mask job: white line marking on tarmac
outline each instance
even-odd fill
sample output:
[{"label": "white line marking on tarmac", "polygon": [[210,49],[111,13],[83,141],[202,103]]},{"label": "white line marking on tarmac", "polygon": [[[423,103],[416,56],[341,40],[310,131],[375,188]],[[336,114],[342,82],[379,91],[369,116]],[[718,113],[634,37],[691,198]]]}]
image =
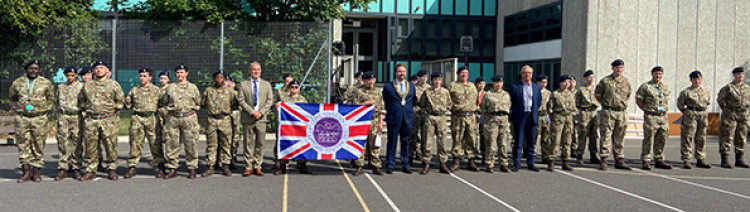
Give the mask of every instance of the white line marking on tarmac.
[{"label": "white line marking on tarmac", "polygon": [[365,175],[368,179],[383,197],[395,212],[400,212],[400,210],[395,204],[384,191],[374,180],[369,174],[365,173]]},{"label": "white line marking on tarmac", "polygon": [[620,189],[615,187],[614,187],[592,180],[573,174],[563,171],[562,171],[561,171],[555,173],[559,173],[564,174],[571,177],[596,185],[624,194],[645,201],[664,207],[671,210],[680,212],[684,212],[684,210],[659,202],[640,196]]},{"label": "white line marking on tarmac", "polygon": [[450,173],[450,176],[473,188],[488,197],[492,199],[510,209],[515,212],[520,212],[520,210],[519,210],[507,203],[494,196],[480,188],[469,182],[463,179],[452,173]]},{"label": "white line marking on tarmac", "polygon": [[748,196],[733,192],[701,184],[688,181],[671,177],[664,175],[653,173],[635,169],[632,169],[638,172],[645,173],[650,175],[657,176],[663,178],[690,185],[707,189],[726,194],[750,200],[750,196]]},{"label": "white line marking on tarmac", "polygon": [[0,183],[10,182],[14,180],[11,179],[0,179]]}]

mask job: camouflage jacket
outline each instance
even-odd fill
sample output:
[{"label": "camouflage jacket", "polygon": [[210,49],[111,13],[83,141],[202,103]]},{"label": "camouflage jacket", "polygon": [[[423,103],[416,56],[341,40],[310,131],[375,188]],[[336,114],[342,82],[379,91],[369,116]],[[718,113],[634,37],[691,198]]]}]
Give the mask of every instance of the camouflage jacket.
[{"label": "camouflage jacket", "polygon": [[541,102],[539,108],[540,116],[545,116],[547,112],[547,105],[551,97],[552,93],[551,91],[550,91],[546,88],[542,88],[541,91],[542,97]]},{"label": "camouflage jacket", "polygon": [[505,91],[501,89],[500,91],[493,91],[495,90],[485,92],[483,100],[480,104],[480,110],[484,114],[503,113],[507,115],[510,111],[511,102],[510,101],[510,95]]},{"label": "camouflage jacket", "polygon": [[207,111],[209,115],[231,115],[233,111],[239,109],[239,104],[236,97],[237,93],[229,87],[223,86],[219,88],[212,86],[204,89],[201,105],[202,108]]},{"label": "camouflage jacket", "polygon": [[358,90],[354,100],[354,104],[359,104],[366,101],[372,100],[376,101],[375,106],[373,113],[373,121],[380,115],[385,115],[386,113],[384,106],[384,102],[382,96],[382,89],[374,87],[370,88],[363,86]]},{"label": "camouflage jacket", "polygon": [[477,90],[473,83],[469,83],[451,82],[448,88],[451,97],[452,103],[452,111],[457,112],[473,112],[477,110],[477,106],[476,102],[478,94]]},{"label": "camouflage jacket", "polygon": [[150,83],[144,86],[139,86],[133,87],[125,98],[125,108],[132,110],[136,112],[141,112],[152,113],[157,110],[158,102],[161,95],[161,89]]},{"label": "camouflage jacket", "polygon": [[[639,88],[636,93],[636,99],[642,100],[642,109],[646,112],[650,112],[655,113],[668,111],[668,102],[670,94],[671,94],[667,86],[662,82],[657,83],[653,83],[653,81],[648,81],[650,82],[643,83]],[[658,110],[661,105],[662,110]]]},{"label": "camouflage jacket", "polygon": [[710,96],[709,92],[702,87],[694,88],[690,86],[681,91],[678,96],[676,105],[679,110],[683,111],[686,109],[690,110],[705,111],[707,110],[710,103]]},{"label": "camouflage jacket", "polygon": [[553,115],[573,115],[574,112],[576,112],[574,92],[568,90],[562,91],[558,89],[554,92],[553,92],[547,105],[548,111],[550,113]]},{"label": "camouflage jacket", "polygon": [[736,84],[732,82],[721,88],[718,94],[717,101],[718,102],[724,105],[724,108],[741,112],[742,108],[746,110],[750,104],[750,86],[749,86],[743,82]]},{"label": "camouflage jacket", "polygon": [[[22,76],[13,81],[9,93],[10,100],[13,104],[14,111],[18,113],[31,112],[33,113],[38,112],[45,112],[51,110],[53,107],[55,99],[54,87],[51,81],[39,75],[35,80],[29,80],[26,76]],[[30,105],[34,108],[30,111],[26,111],[26,106]],[[30,87],[33,83],[33,91],[29,93]]]},{"label": "camouflage jacket", "polygon": [[103,115],[117,112],[124,108],[124,93],[119,83],[109,78],[107,78],[102,81],[94,80],[85,83],[79,96],[79,107],[88,114],[95,115]]},{"label": "camouflage jacket", "polygon": [[580,108],[588,108],[593,107],[598,108],[601,104],[596,100],[595,95],[595,87],[593,86],[582,86],[576,91],[575,96],[576,106]]},{"label": "camouflage jacket", "polygon": [[604,107],[616,108],[624,110],[628,107],[628,103],[632,90],[628,79],[623,76],[616,78],[611,74],[603,78],[602,78],[596,87],[595,92],[595,96],[601,99],[601,105]]},{"label": "camouflage jacket", "polygon": [[69,113],[80,112],[80,108],[78,106],[78,97],[83,87],[83,82],[77,82],[71,85],[67,83],[61,83],[56,87],[58,87],[56,95],[58,105],[61,112],[67,112]]},{"label": "camouflage jacket", "polygon": [[[424,83],[420,86],[420,85],[415,83],[415,101],[418,103],[423,93],[427,90],[431,88],[430,84]],[[416,115],[421,109],[419,105],[420,104],[414,104],[413,111],[414,111]]]},{"label": "camouflage jacket", "polygon": [[189,82],[183,83],[171,83],[166,86],[164,94],[160,100],[160,105],[164,107],[168,111],[172,112],[177,112],[186,113],[194,110],[196,111],[200,109],[201,100],[201,96],[199,91],[197,87],[193,84]]},{"label": "camouflage jacket", "polygon": [[438,91],[432,88],[425,91],[420,98],[419,103],[420,106],[425,113],[432,115],[444,115],[451,110],[452,102],[450,94],[448,90],[444,88],[440,88]]}]

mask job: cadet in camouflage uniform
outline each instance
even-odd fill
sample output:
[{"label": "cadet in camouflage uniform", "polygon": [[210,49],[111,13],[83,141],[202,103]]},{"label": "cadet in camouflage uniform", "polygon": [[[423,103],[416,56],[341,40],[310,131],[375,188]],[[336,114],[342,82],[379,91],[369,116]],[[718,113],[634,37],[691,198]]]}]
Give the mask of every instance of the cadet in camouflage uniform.
[{"label": "cadet in camouflage uniform", "polygon": [[22,170],[23,174],[17,182],[22,183],[32,179],[36,182],[41,182],[40,170],[44,164],[43,154],[48,131],[48,121],[47,112],[52,109],[55,100],[54,87],[51,81],[39,75],[40,68],[39,61],[33,59],[24,65],[27,75],[18,78],[14,80],[9,90],[9,96],[15,112],[15,129],[17,145],[19,152],[19,166]]},{"label": "cadet in camouflage uniform", "polygon": [[165,149],[168,172],[163,178],[168,179],[173,178],[177,176],[177,169],[179,165],[180,135],[182,136],[185,150],[185,158],[189,171],[188,179],[192,179],[196,177],[198,165],[197,145],[200,129],[196,113],[200,109],[201,97],[198,88],[187,80],[188,70],[185,65],[180,65],[175,68],[175,74],[178,82],[170,84],[165,88],[165,92],[160,100],[160,104],[166,108],[168,114],[165,125]]},{"label": "cadet in camouflage uniform", "polygon": [[356,102],[354,102],[355,96],[357,92],[362,86],[363,85],[362,72],[356,72],[354,76],[356,81],[355,83],[348,86],[343,96],[343,103],[346,104],[356,104]]},{"label": "cadet in camouflage uniform", "polygon": [[144,68],[139,70],[139,77],[140,85],[131,89],[125,99],[125,108],[133,111],[129,131],[130,141],[130,153],[127,162],[128,170],[124,176],[126,179],[131,178],[136,175],[136,166],[139,162],[142,154],[141,151],[144,140],[148,139],[150,149],[153,160],[158,166],[156,176],[158,178],[162,178],[164,174],[164,153],[160,142],[156,140],[156,112],[161,92],[160,88],[151,83],[152,73],[149,68]]},{"label": "cadet in camouflage uniform", "polygon": [[[281,97],[280,102],[308,103],[307,102],[306,98],[300,94],[300,81],[293,80],[287,85],[288,91],[288,95]],[[287,174],[287,165],[290,161],[287,159],[279,159],[279,165],[276,170],[275,175],[283,174]],[[306,165],[308,160],[297,160],[297,168],[301,174],[313,174],[309,170]],[[279,145],[277,144],[274,152],[275,158],[278,158],[277,150]],[[276,110],[279,110],[278,105]]]},{"label": "cadet in camouflage uniform", "polygon": [[428,89],[424,91],[419,100],[419,104],[425,116],[422,134],[424,141],[421,149],[423,157],[423,170],[419,173],[428,175],[432,156],[432,148],[433,144],[437,145],[437,153],[439,160],[439,169],[441,173],[451,173],[446,165],[448,158],[446,151],[445,140],[447,131],[446,112],[451,110],[452,103],[449,91],[441,86],[443,77],[441,72],[437,71],[431,74],[431,78],[432,86]]},{"label": "cadet in camouflage uniform", "polygon": [[652,148],[654,156],[656,168],[667,169],[672,169],[671,165],[664,162],[664,157],[663,153],[664,147],[668,138],[669,121],[666,115],[668,110],[668,103],[670,92],[667,86],[661,80],[663,76],[663,67],[657,66],[651,69],[652,80],[644,83],[640,86],[636,93],[636,103],[644,112],[644,122],[643,126],[644,132],[644,137],[642,143],[642,151],[641,158],[643,163],[641,168],[647,171],[651,169],[650,164]]},{"label": "cadet in camouflage uniform", "polygon": [[487,165],[487,172],[494,174],[495,154],[500,158],[500,171],[509,173],[507,152],[508,148],[508,138],[510,134],[510,124],[508,118],[511,103],[509,94],[502,89],[503,85],[503,75],[494,75],[492,79],[493,90],[484,94],[483,100],[480,104],[480,110],[485,118],[485,124],[482,130],[486,151],[484,153]]},{"label": "cadet in camouflage uniform", "polygon": [[734,81],[721,88],[718,94],[717,102],[722,110],[721,116],[719,152],[721,155],[721,167],[726,168],[732,168],[728,160],[732,144],[734,144],[735,160],[735,166],[746,168],[750,168],[743,160],[744,151],[746,143],[746,137],[748,130],[748,120],[750,117],[748,114],[748,108],[750,105],[750,87],[743,82],[745,76],[744,67],[738,67],[732,70]]},{"label": "cadet in camouflage uniform", "polygon": [[[167,110],[162,106],[158,105],[157,109],[156,120],[155,135],[156,133],[156,140],[163,153],[165,141],[164,136],[164,128],[166,121],[167,114]],[[166,88],[170,81],[169,73],[168,71],[164,71],[159,74],[159,97],[163,96],[164,92],[165,92]],[[156,161],[151,161],[151,165],[156,164]]]},{"label": "cadet in camouflage uniform", "polygon": [[576,154],[578,164],[583,164],[583,155],[587,147],[587,145],[590,153],[590,164],[599,164],[600,162],[597,155],[598,126],[597,111],[599,104],[595,97],[595,87],[594,83],[595,77],[593,70],[587,70],[584,74],[585,86],[580,87],[575,94],[575,103],[579,111],[578,115],[580,122],[580,124],[576,126],[578,144]]},{"label": "cadet in camouflage uniform", "polygon": [[104,146],[104,151],[106,151],[106,157],[103,162],[105,168],[108,169],[108,178],[111,180],[117,180],[118,176],[116,172],[117,162],[117,129],[119,124],[118,111],[123,109],[125,99],[123,91],[119,83],[105,76],[109,71],[107,64],[101,60],[93,64],[96,80],[85,83],[79,96],[79,108],[85,111],[86,116],[83,143],[85,147],[85,160],[87,164],[87,173],[79,180],[86,181],[96,178],[97,167],[100,163],[99,150],[100,145]]},{"label": "cadet in camouflage uniform", "polygon": [[691,163],[693,152],[693,144],[695,144],[695,156],[697,160],[696,166],[700,168],[711,168],[710,164],[706,163],[705,148],[706,134],[708,123],[708,114],[707,110],[710,103],[710,95],[708,91],[701,86],[702,82],[702,73],[696,70],[690,73],[691,86],[686,88],[679,94],[676,105],[678,109],[682,112],[681,131],[681,158],[683,161],[683,168],[688,169],[692,168]]},{"label": "cadet in camouflage uniform", "polygon": [[600,147],[600,170],[607,170],[607,158],[612,153],[616,159],[615,168],[630,170],[631,168],[624,161],[623,143],[627,125],[627,113],[628,101],[632,92],[629,80],[622,75],[625,69],[623,60],[617,59],[611,63],[613,73],[600,80],[595,89],[595,97],[602,105],[600,125],[599,129],[601,134]]},{"label": "cadet in camouflage uniform", "polygon": [[[580,123],[580,118],[578,115],[578,110],[576,106],[573,116],[572,114],[573,122],[573,126],[574,126],[571,132],[571,136],[570,155],[577,158],[577,156],[576,152],[578,143],[577,138],[578,138],[577,131],[576,129],[579,127]],[[570,81],[569,91],[575,96],[577,83],[576,78],[575,76],[569,75]]]},{"label": "cadet in camouflage uniform", "polygon": [[78,104],[78,96],[83,86],[78,80],[78,75],[75,67],[66,67],[63,72],[67,79],[66,83],[62,83],[57,86],[56,100],[59,106],[57,112],[57,129],[58,161],[58,174],[54,179],[57,181],[66,178],[69,169],[68,160],[70,157],[72,167],[70,167],[73,173],[74,179],[80,179],[80,170],[82,166],[82,158],[83,148],[79,134],[81,132],[80,128],[81,114]]},{"label": "cadet in camouflage uniform", "polygon": [[[229,166],[230,170],[236,170],[236,165],[237,159],[236,159],[239,142],[241,138],[240,135],[241,130],[240,127],[241,126],[240,121],[240,112],[238,107],[237,109],[232,111],[231,120],[232,118],[232,141],[230,153],[230,164]],[[235,94],[235,96],[239,94],[235,88],[236,86],[236,79],[228,75],[224,75],[227,79],[224,85],[231,89]]]},{"label": "cadet in camouflage uniform", "polygon": [[415,87],[415,102],[418,102],[413,106],[414,116],[414,120],[412,128],[411,137],[411,146],[412,154],[416,160],[422,160],[423,156],[421,152],[421,147],[424,143],[422,136],[423,127],[425,122],[426,121],[422,118],[426,117],[421,113],[421,108],[418,103],[421,97],[424,92],[431,87],[427,82],[427,70],[420,70],[416,75],[416,82],[414,83]]},{"label": "cadet in camouflage uniform", "polygon": [[284,84],[282,87],[276,90],[276,97],[275,101],[279,101],[280,99],[289,95],[289,92],[288,87],[290,82],[294,80],[294,79],[291,74],[287,73],[282,75],[282,80]]},{"label": "cadet in camouflage uniform", "polygon": [[[484,129],[484,118],[481,113],[479,109],[479,105],[480,105],[483,99],[485,92],[486,82],[483,76],[480,76],[474,79],[474,84],[477,90],[477,99],[476,101],[477,109],[475,112],[477,122],[475,130],[475,135],[476,133],[478,141],[475,141],[476,150],[475,154],[479,157],[479,155],[483,155],[487,150],[488,147],[484,145],[484,137],[483,133]],[[482,163],[486,163],[486,158],[482,157]]]},{"label": "cadet in camouflage uniform", "polygon": [[[541,148],[539,148],[542,154],[540,155],[547,155],[553,153],[548,153],[546,148],[544,148],[545,145],[549,145],[550,140],[549,136],[550,126],[550,119],[548,115],[547,109],[547,105],[551,96],[552,92],[547,89],[548,80],[548,76],[541,74],[537,76],[536,81],[537,85],[541,88],[541,92],[542,96],[538,114],[539,119],[537,127],[538,127],[538,134],[535,143],[538,143]],[[548,163],[546,158],[542,157],[543,163]]]},{"label": "cadet in camouflage uniform", "polygon": [[235,91],[225,85],[226,78],[223,72],[219,71],[213,74],[214,86],[206,88],[203,95],[201,107],[208,112],[207,127],[205,132],[207,143],[205,160],[207,168],[202,174],[203,178],[214,174],[214,166],[217,162],[221,164],[222,172],[223,176],[231,176],[231,172],[229,168],[231,157],[231,150],[233,131],[232,120],[231,116],[233,111],[239,108]]},{"label": "cadet in camouflage uniform", "polygon": [[373,111],[372,122],[366,142],[366,146],[362,156],[355,162],[356,169],[353,173],[353,175],[358,175],[362,174],[366,154],[367,155],[372,166],[374,174],[381,175],[383,174],[381,170],[382,164],[380,157],[380,145],[375,143],[380,143],[380,141],[376,141],[377,135],[381,133],[383,128],[383,119],[386,113],[382,96],[382,89],[374,87],[374,84],[376,80],[374,73],[368,72],[363,74],[362,78],[364,82],[362,86],[354,97],[354,102],[363,105],[376,105]]},{"label": "cadet in camouflage uniform", "polygon": [[469,160],[468,165],[468,169],[475,171],[479,170],[475,164],[474,159],[476,148],[475,144],[477,135],[475,113],[477,106],[476,102],[478,93],[473,84],[468,81],[468,67],[462,66],[456,71],[459,77],[457,82],[451,82],[448,88],[450,93],[452,102],[451,121],[451,131],[453,143],[452,148],[453,164],[451,168],[452,173],[460,170],[460,161],[466,156]]},{"label": "cadet in camouflage uniform", "polygon": [[548,145],[543,145],[543,147],[548,154],[542,156],[547,159],[548,171],[554,171],[554,162],[556,158],[558,149],[560,150],[563,170],[573,170],[566,161],[570,160],[570,148],[574,127],[572,115],[576,113],[574,93],[570,89],[570,77],[567,75],[562,75],[559,79],[559,84],[558,89],[552,94],[547,106],[547,112],[551,115],[550,132],[550,137]]}]

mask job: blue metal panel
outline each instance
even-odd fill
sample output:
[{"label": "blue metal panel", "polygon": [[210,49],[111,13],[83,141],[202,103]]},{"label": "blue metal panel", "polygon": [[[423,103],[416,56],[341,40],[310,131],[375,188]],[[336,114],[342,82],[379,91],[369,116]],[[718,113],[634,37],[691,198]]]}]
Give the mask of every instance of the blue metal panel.
[{"label": "blue metal panel", "polygon": [[[470,6],[469,10],[469,14],[473,16],[481,16],[482,14],[483,1],[481,0],[470,0],[469,6]],[[495,1],[493,0],[484,0],[487,1]]]},{"label": "blue metal panel", "polygon": [[370,13],[379,13],[380,11],[380,6],[379,1],[375,1],[375,2],[368,3],[368,8],[367,12]]},{"label": "blue metal panel", "polygon": [[412,61],[410,65],[410,76],[415,74],[421,70],[421,62],[417,61]]},{"label": "blue metal panel", "polygon": [[394,13],[395,11],[395,0],[381,0],[382,4],[382,13]]},{"label": "blue metal panel", "polygon": [[441,0],[441,10],[440,14],[445,15],[453,15],[453,5],[454,1],[452,0]]},{"label": "blue metal panel", "polygon": [[483,63],[483,65],[482,72],[484,77],[485,75],[486,80],[490,80],[491,77],[495,75],[495,64],[493,63]]},{"label": "blue metal panel", "polygon": [[467,15],[468,7],[468,0],[457,0],[455,6],[455,14],[458,15]]},{"label": "blue metal panel", "polygon": [[[481,68],[481,64],[479,63],[469,63],[469,75],[468,80],[472,81],[473,83],[473,80],[480,76]],[[486,78],[485,81],[487,81],[487,78],[488,77],[484,76]]]},{"label": "blue metal panel", "polygon": [[485,0],[484,3],[484,16],[495,16],[496,14],[497,4],[497,0]]},{"label": "blue metal panel", "polygon": [[[427,8],[425,8],[424,4],[424,0],[410,0],[412,1],[411,6],[411,12],[414,14],[424,14]],[[416,9],[419,8],[419,10]]]},{"label": "blue metal panel", "polygon": [[425,10],[427,14],[434,15],[438,14],[439,7],[438,0],[426,0],[426,5],[424,10]]},{"label": "blue metal panel", "polygon": [[409,14],[410,12],[410,0],[397,0],[397,13],[402,14]]}]

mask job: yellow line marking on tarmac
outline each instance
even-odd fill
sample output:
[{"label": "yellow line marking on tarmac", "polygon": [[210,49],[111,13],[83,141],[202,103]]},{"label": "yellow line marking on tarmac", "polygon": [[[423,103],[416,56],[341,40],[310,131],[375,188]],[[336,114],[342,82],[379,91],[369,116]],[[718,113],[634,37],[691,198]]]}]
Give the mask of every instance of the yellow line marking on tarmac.
[{"label": "yellow line marking on tarmac", "polygon": [[355,195],[362,206],[364,211],[366,212],[370,212],[370,210],[355,186],[342,166],[339,161],[340,160],[335,160],[339,168],[342,172],[342,174],[343,174]]},{"label": "yellow line marking on tarmac", "polygon": [[283,193],[283,199],[282,212],[287,212],[288,207],[288,174],[284,174],[284,178]]},{"label": "yellow line marking on tarmac", "polygon": [[[691,179],[714,180],[718,180],[739,181],[750,181],[750,178],[739,178],[719,177],[701,176],[679,175],[664,175],[664,176],[682,179]],[[579,171],[583,171],[600,173],[611,174],[636,175],[634,176],[650,176],[650,174],[641,173],[626,171],[603,171],[596,169],[588,169],[580,168],[574,170]],[[637,170],[635,171],[639,171],[641,170]]]}]

